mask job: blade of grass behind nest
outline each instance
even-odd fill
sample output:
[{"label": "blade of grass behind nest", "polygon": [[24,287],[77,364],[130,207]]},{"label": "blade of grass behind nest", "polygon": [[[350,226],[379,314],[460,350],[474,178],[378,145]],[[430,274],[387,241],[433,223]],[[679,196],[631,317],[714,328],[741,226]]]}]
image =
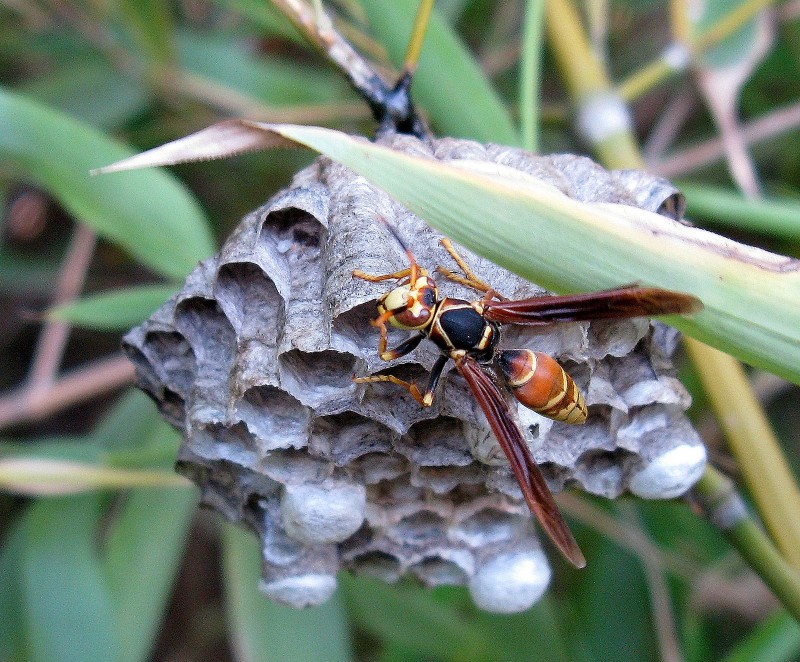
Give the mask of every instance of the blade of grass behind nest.
[{"label": "blade of grass behind nest", "polygon": [[[673,325],[742,359],[800,383],[800,310],[796,304],[800,294],[800,264],[763,252],[750,252],[733,242],[709,249],[716,237],[631,207],[581,204],[508,168],[475,164],[481,170],[466,170],[466,163],[448,164],[415,157],[320,128],[284,126],[268,128],[309,146],[353,168],[456,241],[540,285],[559,292],[592,291],[634,281],[693,294],[702,300],[706,308],[692,318],[670,318]],[[520,237],[536,237],[532,242],[520,242]],[[747,259],[736,259],[740,249]]]},{"label": "blade of grass behind nest", "polygon": [[[592,659],[625,662],[659,659],[654,635],[647,588],[644,574],[637,559],[616,547],[612,542],[604,538],[592,546],[591,562],[579,576],[580,587],[576,592],[577,609],[568,616],[572,621],[571,632],[575,633],[577,641],[572,650],[591,650]],[[612,622],[615,634],[609,633],[609,626]]]},{"label": "blade of grass behind nest", "polygon": [[159,629],[172,589],[197,501],[197,490],[188,486],[177,488],[136,489],[129,494],[120,507],[109,530],[103,556],[103,569],[113,603],[120,648],[120,662],[136,662],[148,658]]},{"label": "blade of grass behind nest", "polygon": [[522,48],[519,79],[521,142],[522,147],[533,152],[537,152],[539,148],[538,132],[539,128],[540,88],[543,43],[544,11],[545,0],[527,0],[523,27]]},{"label": "blade of grass behind nest", "polygon": [[[107,530],[102,558],[103,569],[114,605],[120,645],[120,662],[131,662],[147,659],[160,626],[175,579],[191,520],[197,501],[197,491],[184,480],[183,487],[138,489],[131,490],[116,510]],[[152,402],[141,392],[132,390],[121,399],[93,432],[93,442],[106,449],[105,460],[110,466],[155,468],[176,479],[181,479],[172,470],[179,441],[177,432],[161,420]]]},{"label": "blade of grass behind nest", "polygon": [[174,285],[154,285],[134,287],[109,291],[81,298],[49,310],[47,314],[50,319],[68,322],[73,325],[102,330],[125,330],[145,319],[163,304],[178,288]]},{"label": "blade of grass behind nest", "polygon": [[25,628],[26,614],[24,608],[22,569],[21,561],[25,543],[24,531],[22,524],[23,518],[19,518],[4,534],[3,544],[0,548],[0,605],[0,660],[25,660],[28,656]]},{"label": "blade of grass behind nest", "polygon": [[732,228],[761,233],[774,237],[780,237],[793,240],[800,238],[800,200],[779,197],[761,198],[749,198],[732,190],[710,186],[706,184],[698,185],[680,181],[678,185],[687,198],[687,214],[694,219],[701,219],[710,225],[725,228]]},{"label": "blade of grass behind nest", "polygon": [[723,662],[792,662],[800,659],[800,624],[786,611],[779,609],[755,627],[741,643],[725,658]]},{"label": "blade of grass behind nest", "polygon": [[[452,29],[434,9],[430,21],[419,64],[412,87],[413,96],[425,114],[429,116],[437,132],[446,135],[476,139],[485,142],[490,140],[509,145],[518,144],[519,139],[510,116],[504,104],[472,56]],[[370,0],[363,4],[371,27],[380,42],[385,45],[395,63],[401,64],[419,0]]]},{"label": "blade of grass behind nest", "polygon": [[32,504],[21,521],[23,541],[21,547],[20,570],[25,633],[29,649],[23,659],[46,660],[119,660],[119,646],[110,595],[96,547],[103,498],[98,494],[39,500]]},{"label": "blade of grass behind nest", "polygon": [[89,177],[90,168],[130,155],[129,151],[90,127],[16,94],[0,89],[0,154],[22,173],[47,190],[78,220],[85,223],[107,238],[117,243],[154,271],[169,277],[182,278],[202,259],[213,253],[213,243],[203,212],[191,194],[168,172],[141,172],[131,177]]},{"label": "blade of grass behind nest", "polygon": [[249,531],[225,522],[222,534],[226,610],[235,658],[246,662],[271,662],[275,660],[343,662],[353,659],[349,641],[346,615],[337,592],[325,605],[298,610],[272,603],[259,593],[260,552],[258,539]]},{"label": "blade of grass behind nest", "polygon": [[355,626],[372,636],[398,645],[413,652],[421,659],[436,659],[458,662],[465,660],[480,662],[493,659],[490,643],[480,628],[457,607],[439,602],[431,592],[421,590],[416,586],[405,584],[390,586],[376,579],[342,574],[339,580],[345,603]]},{"label": "blade of grass behind nest", "polygon": [[248,150],[295,144],[308,146],[352,168],[441,231],[463,245],[526,278],[556,292],[591,291],[635,282],[693,294],[703,302],[705,308],[691,318],[674,316],[669,321],[696,338],[731,353],[748,362],[800,383],[800,308],[795,304],[800,296],[800,261],[758,250],[631,206],[580,203],[537,179],[505,166],[474,160],[437,161],[397,151],[329,129],[230,120],[101,170],[110,171],[227,156]]}]

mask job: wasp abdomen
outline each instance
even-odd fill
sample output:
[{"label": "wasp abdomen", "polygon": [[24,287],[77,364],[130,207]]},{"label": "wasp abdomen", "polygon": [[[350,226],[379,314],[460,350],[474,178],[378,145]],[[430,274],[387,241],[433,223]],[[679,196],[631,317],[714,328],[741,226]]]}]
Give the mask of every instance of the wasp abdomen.
[{"label": "wasp abdomen", "polygon": [[573,380],[554,359],[546,354],[525,349],[505,350],[499,353],[498,362],[507,383],[516,399],[525,406],[549,418],[572,424],[583,424],[587,417],[587,409],[584,397]]}]

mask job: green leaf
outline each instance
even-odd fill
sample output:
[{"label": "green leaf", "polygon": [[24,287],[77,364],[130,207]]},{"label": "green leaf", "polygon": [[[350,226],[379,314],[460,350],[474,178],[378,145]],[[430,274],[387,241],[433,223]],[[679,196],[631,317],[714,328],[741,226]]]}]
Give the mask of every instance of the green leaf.
[{"label": "green leaf", "polygon": [[442,232],[471,250],[544,287],[557,292],[578,292],[612,288],[632,282],[693,294],[704,303],[704,309],[692,317],[670,316],[669,322],[685,332],[743,360],[800,384],[800,261],[769,253],[634,207],[612,204],[587,204],[569,198],[554,187],[524,173],[502,165],[466,159],[442,162],[397,151],[329,129],[230,120],[106,168],[111,171],[227,156],[249,150],[296,144],[306,145],[353,169]]},{"label": "green leaf", "polygon": [[592,291],[635,282],[693,294],[703,302],[705,309],[691,318],[672,316],[670,323],[693,336],[749,362],[800,384],[800,263],[736,243],[641,210],[620,205],[587,205],[568,198],[554,189],[509,168],[487,164],[454,162],[446,164],[402,153],[318,127],[284,127],[277,129],[280,135],[304,144],[354,169],[451,238],[513,272],[556,292]]},{"label": "green leaf", "polygon": [[800,624],[784,610],[778,610],[760,624],[725,658],[725,662],[791,662],[800,659]]},{"label": "green leaf", "polygon": [[89,177],[89,170],[129,155],[129,151],[89,127],[14,93],[0,89],[0,155],[47,190],[79,220],[89,225],[102,235],[119,244],[153,270],[169,277],[182,278],[199,260],[213,253],[213,243],[202,211],[196,201],[171,174],[160,172],[141,172],[132,177]]},{"label": "green leaf", "polygon": [[800,239],[800,202],[791,199],[771,198],[752,199],[731,190],[713,187],[706,184],[698,185],[680,181],[678,186],[687,198],[687,213],[691,218],[705,221],[708,224],[721,227],[742,229],[790,239]]},{"label": "green leaf", "polygon": [[480,626],[484,632],[493,659],[508,662],[516,661],[525,662],[532,658],[534,650],[536,662],[569,662],[575,658],[569,654],[568,640],[560,633],[558,608],[552,597],[546,594],[539,602],[526,612],[513,615],[497,615],[476,611],[476,625]]},{"label": "green leaf", "polygon": [[30,659],[25,638],[25,619],[21,560],[24,548],[23,529],[21,522],[17,521],[13,528],[3,541],[3,546],[0,550],[0,606],[0,660],[7,662],[15,662]]},{"label": "green leaf", "polygon": [[[704,66],[713,69],[723,69],[734,66],[747,60],[757,47],[758,33],[756,20],[752,19],[723,39],[704,51],[700,56],[701,61]],[[749,0],[709,0],[702,6],[702,11],[694,22],[695,31],[699,34],[714,27],[720,21],[745,5],[753,3]],[[695,15],[690,13],[690,17],[694,19]]]},{"label": "green leaf", "polygon": [[[414,98],[430,118],[438,133],[444,135],[517,145],[519,139],[505,104],[495,91],[475,60],[445,20],[434,10],[432,14],[413,85]],[[379,42],[385,46],[395,63],[401,63],[419,0],[370,0],[363,3],[371,27]]]},{"label": "green leaf", "polygon": [[95,428],[90,437],[103,448],[110,451],[136,448],[149,445],[154,438],[160,443],[173,440],[177,433],[161,419],[152,400],[138,389],[132,388],[123,395]]},{"label": "green leaf", "polygon": [[30,645],[30,660],[117,660],[119,650],[109,595],[95,546],[101,513],[99,496],[87,496],[41,500],[33,504],[25,514],[22,526],[23,538],[21,563],[27,639]]},{"label": "green leaf", "polygon": [[144,111],[152,96],[143,85],[113,68],[108,62],[95,54],[75,54],[64,59],[62,65],[22,85],[15,90],[40,104],[50,107],[94,126],[109,129],[117,128]]},{"label": "green leaf", "polygon": [[173,40],[174,28],[174,21],[171,13],[170,4],[155,0],[124,0],[114,4],[122,17],[122,26],[129,32],[144,55],[155,63],[162,65],[170,64],[174,60],[175,48]]},{"label": "green leaf", "polygon": [[58,460],[66,460],[78,462],[98,462],[105,450],[92,442],[89,437],[57,437],[40,439],[28,438],[21,442],[17,442],[6,439],[0,439],[0,459],[18,457],[37,457]]},{"label": "green leaf", "polygon": [[214,0],[215,3],[227,9],[237,12],[246,17],[260,28],[266,35],[273,35],[298,42],[304,41],[289,20],[282,15],[270,2],[264,2],[260,0]]},{"label": "green leaf", "polygon": [[179,35],[180,60],[183,68],[192,73],[227,86],[254,99],[273,105],[292,105],[330,102],[348,98],[354,100],[354,95],[343,79],[334,75],[327,68],[313,69],[305,63],[266,57],[254,57],[251,50],[240,38],[230,34],[209,35],[183,30]]},{"label": "green leaf", "polygon": [[353,577],[342,574],[339,578],[348,610],[357,626],[377,638],[416,652],[419,657],[456,661],[469,660],[475,661],[491,659],[490,644],[481,629],[467,619],[460,610],[437,602],[429,591],[416,587],[397,585],[389,586],[382,582],[364,577]]},{"label": "green leaf", "polygon": [[264,598],[257,590],[260,571],[260,551],[256,537],[251,532],[227,523],[223,530],[223,558],[228,619],[237,660],[248,662],[283,660],[298,662],[324,660],[328,662],[346,662],[353,658],[349,643],[346,616],[337,594],[323,605],[302,610],[297,610],[277,605]]},{"label": "green leaf", "polygon": [[173,489],[137,489],[127,497],[113,521],[103,555],[103,566],[112,601],[120,648],[120,662],[148,661],[163,617],[179,565],[192,516],[196,508],[198,490],[185,488]]},{"label": "green leaf", "polygon": [[74,325],[101,330],[124,330],[140,322],[151,314],[176,292],[176,285],[155,285],[127,288],[88,296],[51,309],[47,314],[51,319],[69,322]]},{"label": "green leaf", "polygon": [[576,625],[580,632],[579,638],[585,645],[585,650],[590,652],[589,660],[613,660],[617,662],[646,662],[657,657],[647,589],[642,571],[634,559],[606,541],[594,546],[591,561],[580,574],[580,587],[577,592],[580,606]]}]

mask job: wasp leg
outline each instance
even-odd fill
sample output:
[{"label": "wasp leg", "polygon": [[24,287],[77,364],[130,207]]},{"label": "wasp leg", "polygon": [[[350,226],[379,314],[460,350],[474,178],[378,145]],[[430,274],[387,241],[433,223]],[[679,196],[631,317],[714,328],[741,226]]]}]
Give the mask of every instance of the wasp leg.
[{"label": "wasp leg", "polygon": [[406,355],[415,349],[425,337],[422,333],[418,335],[409,338],[393,349],[388,350],[384,347],[383,351],[379,351],[380,358],[385,361],[390,361]]},{"label": "wasp leg", "polygon": [[353,381],[357,383],[372,383],[389,382],[405,388],[421,406],[430,406],[430,403],[426,403],[416,384],[403,380],[393,375],[375,375],[366,377],[354,377]]},{"label": "wasp leg", "polygon": [[423,398],[426,404],[425,406],[429,406],[432,404],[435,390],[444,368],[449,358],[447,355],[442,354],[438,358],[431,371],[429,383]]},{"label": "wasp leg", "polygon": [[502,300],[506,299],[490,288],[490,286],[476,276],[453,246],[451,240],[444,237],[440,239],[440,243],[456,262],[465,275],[461,276],[442,266],[437,267],[437,271],[449,279],[477,291],[485,293],[487,299],[496,298]]},{"label": "wasp leg", "polygon": [[429,383],[424,394],[422,394],[416,384],[401,379],[393,375],[376,375],[365,377],[354,377],[353,381],[357,383],[392,383],[408,390],[412,397],[423,407],[429,407],[433,404],[434,392],[448,359],[447,355],[441,355],[437,360],[431,372]]},{"label": "wasp leg", "polygon": [[410,276],[412,269],[410,267],[390,274],[378,275],[371,275],[359,270],[353,270],[352,275],[357,278],[371,282],[380,282],[386,280],[399,280]]}]

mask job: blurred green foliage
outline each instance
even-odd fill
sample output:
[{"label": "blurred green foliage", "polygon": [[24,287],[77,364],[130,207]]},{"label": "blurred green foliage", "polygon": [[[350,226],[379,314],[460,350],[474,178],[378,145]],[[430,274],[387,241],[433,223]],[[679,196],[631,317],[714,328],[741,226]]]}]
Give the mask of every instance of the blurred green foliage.
[{"label": "blurred green foliage", "polygon": [[[684,660],[800,660],[800,627],[766,599],[720,537],[682,504],[586,502],[600,514],[571,520],[590,563],[583,573],[557,565],[550,594],[526,614],[499,616],[477,612],[463,588],[422,589],[407,582],[391,587],[363,578],[341,577],[341,589],[329,605],[296,613],[263,602],[257,594],[258,554],[251,537],[238,530],[209,531],[207,519],[190,530],[196,497],[193,489],[163,487],[30,499],[0,494],[0,660],[141,660],[166,658],[272,660],[653,660],[664,654],[672,637]],[[117,330],[145,316],[247,211],[265,200],[311,157],[298,152],[276,152],[178,168],[89,179],[87,170],[176,138],[228,115],[331,126],[368,135],[374,128],[344,78],[304,45],[288,22],[260,0],[170,3],[130,0],[114,3],[31,3],[24,1],[0,5],[0,196],[7,220],[0,248],[0,295],[9,312],[0,329],[4,389],[17,384],[35,350],[34,323],[18,321],[21,311],[44,310],[49,303],[73,222],[88,224],[101,236],[86,290],[96,296],[55,310],[54,317],[97,330],[73,334],[65,364],[78,365],[116,347]],[[416,98],[438,133],[516,144],[516,85],[522,2],[442,1],[429,33],[415,88]],[[0,457],[33,457],[119,468],[169,470],[178,439],[143,395],[133,392],[42,422],[15,425],[0,442]],[[740,200],[721,157],[693,172],[687,196],[697,219],[744,240],[797,256],[799,248],[797,130],[755,144],[753,151],[768,201]],[[739,106],[745,117],[765,115],[800,96],[799,20],[790,15],[777,26],[773,49],[744,85]],[[642,67],[651,42],[669,43],[666,3],[610,2],[605,20],[612,68]],[[380,60],[383,49],[398,63],[416,5],[414,1],[366,0],[335,4],[348,33],[372,35],[357,42]],[[582,150],[570,127],[557,74],[544,56],[541,151]],[[671,97],[692,79],[687,74],[638,100],[635,115],[645,135]],[[718,134],[707,113],[699,106],[685,119],[674,148]],[[787,447],[800,431],[796,392],[783,391],[774,415],[782,417],[779,434]],[[186,538],[192,536],[186,566],[197,556],[208,563],[184,572],[173,592]],[[673,625],[655,598],[665,589]],[[737,31],[735,46],[754,37],[754,30]],[[709,416],[701,404],[693,413],[701,423]],[[650,542],[631,548],[631,538]]]}]

